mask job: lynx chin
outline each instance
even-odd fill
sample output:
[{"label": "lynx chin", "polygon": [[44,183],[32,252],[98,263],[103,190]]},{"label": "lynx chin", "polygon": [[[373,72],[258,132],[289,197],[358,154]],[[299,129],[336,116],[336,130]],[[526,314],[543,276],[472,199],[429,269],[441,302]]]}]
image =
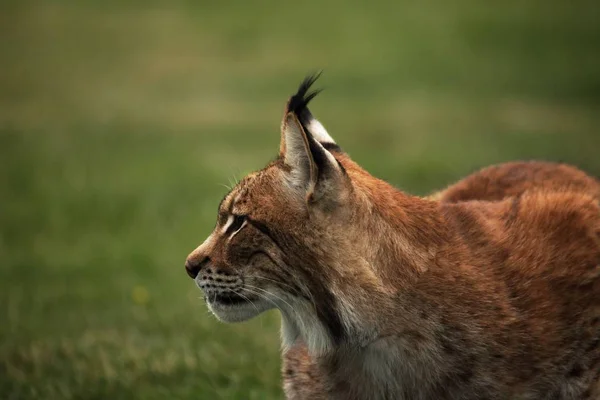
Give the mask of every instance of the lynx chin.
[{"label": "lynx chin", "polygon": [[569,165],[538,162],[517,162],[488,167],[429,197],[418,197],[400,191],[365,171],[347,155],[306,106],[319,91],[309,91],[316,78],[310,75],[288,101],[283,116],[278,157],[261,170],[242,179],[219,204],[217,224],[210,236],[187,257],[185,268],[204,294],[208,307],[221,322],[242,322],[275,307],[282,315],[283,381],[287,399],[432,399],[600,399],[600,181]]}]

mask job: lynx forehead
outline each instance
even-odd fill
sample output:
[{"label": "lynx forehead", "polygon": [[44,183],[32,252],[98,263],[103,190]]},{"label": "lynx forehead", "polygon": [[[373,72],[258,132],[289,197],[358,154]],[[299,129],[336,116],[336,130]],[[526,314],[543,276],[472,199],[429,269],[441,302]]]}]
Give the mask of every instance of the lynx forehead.
[{"label": "lynx forehead", "polygon": [[544,163],[512,163],[484,170],[435,195],[423,199],[403,193],[366,172],[344,152],[306,106],[319,91],[309,91],[316,77],[306,78],[284,108],[278,158],[263,169],[246,177],[220,202],[215,230],[186,260],[186,270],[203,292],[209,308],[222,322],[245,321],[273,307],[281,311],[285,390],[288,399],[540,399],[600,399],[600,183],[572,166]]}]

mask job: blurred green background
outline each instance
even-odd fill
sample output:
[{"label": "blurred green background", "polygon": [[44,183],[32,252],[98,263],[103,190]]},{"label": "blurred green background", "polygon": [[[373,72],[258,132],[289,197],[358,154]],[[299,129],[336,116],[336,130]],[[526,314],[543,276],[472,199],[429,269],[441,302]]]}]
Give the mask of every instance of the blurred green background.
[{"label": "blurred green background", "polygon": [[184,272],[184,257],[212,231],[217,205],[230,181],[262,166],[278,152],[280,118],[286,100],[307,72],[326,70],[319,84],[327,89],[313,102],[312,110],[353,158],[374,174],[410,192],[424,194],[458,179],[482,165],[513,159],[541,159],[571,162],[600,176],[600,7],[596,1],[518,1],[486,2],[479,0],[399,2],[307,1],[303,2],[249,1],[3,1],[0,10],[0,392],[2,399],[166,399],[280,399],[278,317],[274,312],[245,324],[223,325],[209,315],[198,290]]}]

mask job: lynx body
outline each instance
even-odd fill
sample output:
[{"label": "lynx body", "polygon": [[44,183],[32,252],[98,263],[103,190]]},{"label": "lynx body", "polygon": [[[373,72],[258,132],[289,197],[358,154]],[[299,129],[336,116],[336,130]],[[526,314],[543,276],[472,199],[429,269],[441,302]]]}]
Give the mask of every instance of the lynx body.
[{"label": "lynx body", "polygon": [[208,306],[219,319],[228,322],[244,321],[272,307],[281,310],[285,390],[289,399],[600,399],[600,183],[571,167],[553,165],[562,171],[563,184],[535,166],[516,180],[505,168],[503,173],[478,175],[503,188],[469,179],[425,199],[409,195],[368,174],[344,153],[306,107],[316,92],[306,93],[314,80],[309,77],[289,100],[284,114],[279,157],[262,170],[244,178],[221,202],[216,229],[186,260],[186,269],[204,293]]}]

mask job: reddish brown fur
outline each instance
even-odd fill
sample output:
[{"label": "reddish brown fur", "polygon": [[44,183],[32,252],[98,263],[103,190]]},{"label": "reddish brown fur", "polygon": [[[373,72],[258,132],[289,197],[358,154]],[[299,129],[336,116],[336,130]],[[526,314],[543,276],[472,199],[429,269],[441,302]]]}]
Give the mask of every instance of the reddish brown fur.
[{"label": "reddish brown fur", "polygon": [[[600,184],[572,167],[549,164],[510,164],[481,171],[432,198],[412,197],[369,175],[341,151],[327,151],[318,138],[332,139],[313,123],[303,98],[309,85],[303,85],[286,111],[282,128],[282,153],[275,163],[243,180],[222,202],[219,221],[212,235],[188,257],[186,268],[204,291],[212,311],[222,320],[232,322],[248,319],[273,305],[280,309],[285,349],[284,384],[288,398],[381,399],[561,399],[598,398],[600,394]],[[228,296],[239,299],[230,306]]]},{"label": "reddish brown fur", "polygon": [[[485,168],[472,174],[443,190],[429,197],[440,202],[451,203],[474,200],[485,201],[496,201],[511,197],[521,196],[526,192],[545,190],[553,192],[579,192],[600,199],[600,185],[597,180],[574,167],[564,164],[530,161],[532,162],[510,162]],[[323,379],[326,374],[321,370],[322,366],[311,357],[305,344],[300,341],[283,355],[282,375],[288,399],[312,399],[316,400],[328,398]],[[590,326],[588,334],[592,335],[597,332],[599,322],[596,320],[596,326]],[[596,387],[594,392],[590,392],[590,399],[600,395],[600,387]],[[600,369],[600,361],[596,367]],[[415,340],[419,338],[417,333]]]},{"label": "reddish brown fur", "polygon": [[597,180],[570,165],[535,161],[528,162],[510,162],[488,167],[470,175],[442,191],[432,195],[432,198],[447,202],[455,202],[471,200],[484,200],[491,201],[500,200],[507,197],[520,195],[527,190],[554,190],[580,192],[584,192],[596,197],[600,198],[600,186]]}]

